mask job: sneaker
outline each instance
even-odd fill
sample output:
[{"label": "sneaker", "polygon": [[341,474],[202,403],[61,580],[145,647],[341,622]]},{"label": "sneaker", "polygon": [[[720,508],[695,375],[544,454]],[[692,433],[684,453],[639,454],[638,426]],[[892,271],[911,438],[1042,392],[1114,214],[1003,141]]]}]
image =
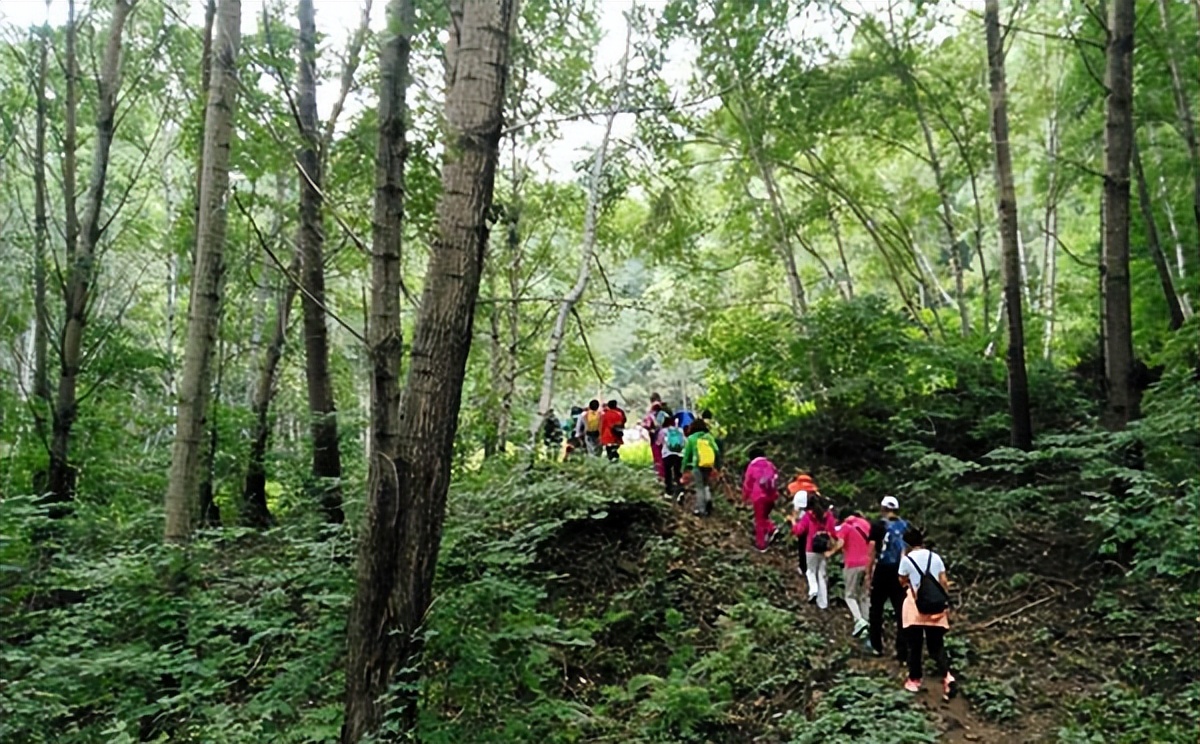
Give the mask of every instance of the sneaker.
[{"label": "sneaker", "polygon": [[861,637],[863,633],[867,631],[869,627],[869,623],[865,620],[859,618],[855,623],[852,633],[852,637]]},{"label": "sneaker", "polygon": [[818,598],[817,594],[813,593],[815,594],[810,594],[808,597],[808,603],[811,604],[816,604]]},{"label": "sneaker", "polygon": [[806,573],[804,569],[802,567],[798,566],[797,565],[796,570],[797,574],[802,578],[806,578]]},{"label": "sneaker", "polygon": [[699,517],[704,516],[704,514],[701,510],[697,509],[692,512],[694,516]]},{"label": "sneaker", "polygon": [[874,648],[871,644],[869,639],[864,639],[863,643],[863,647],[866,652],[871,655],[877,658],[882,657],[883,655],[882,651],[874,649]]},{"label": "sneaker", "polygon": [[956,679],[952,674],[948,672],[943,679],[943,699],[948,701],[955,697],[958,693],[958,685]]},{"label": "sneaker", "polygon": [[776,526],[770,533],[767,538],[767,545],[769,546],[774,543],[781,533],[781,530]]},{"label": "sneaker", "polygon": [[922,684],[921,680],[908,679],[904,685],[904,689],[909,692],[916,693],[920,691]]},{"label": "sneaker", "polygon": [[767,553],[768,549],[764,547],[765,548],[760,548],[756,546],[754,546],[754,548],[758,553],[763,554]]}]

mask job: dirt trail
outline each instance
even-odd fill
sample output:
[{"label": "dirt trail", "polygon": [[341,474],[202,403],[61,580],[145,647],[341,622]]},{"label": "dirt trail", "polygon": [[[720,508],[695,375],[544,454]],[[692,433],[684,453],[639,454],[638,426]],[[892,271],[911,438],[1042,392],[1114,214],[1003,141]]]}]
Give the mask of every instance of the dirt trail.
[{"label": "dirt trail", "polygon": [[[751,535],[753,518],[749,510],[736,504],[734,494],[725,494],[735,511],[724,508],[717,509],[709,518],[701,519],[686,512],[679,517],[688,531],[703,534],[701,539],[743,550],[751,561],[766,570],[779,572],[784,578],[783,584],[790,598],[810,627],[820,628],[831,645],[842,643],[851,644],[854,650],[848,666],[854,672],[872,676],[887,676],[893,678],[898,686],[902,685],[905,677],[903,669],[889,657],[877,658],[862,651],[860,640],[851,638],[852,621],[843,601],[835,592],[830,598],[830,608],[823,611],[808,603],[805,582],[797,573],[795,546],[790,535],[780,539],[767,553],[761,554],[754,550]],[[1032,732],[1006,731],[976,716],[962,694],[948,702],[942,700],[940,685],[927,682],[926,687],[917,697],[931,713],[942,733],[941,741],[956,744],[967,742],[983,742],[987,743],[1036,741],[1040,738]]]}]

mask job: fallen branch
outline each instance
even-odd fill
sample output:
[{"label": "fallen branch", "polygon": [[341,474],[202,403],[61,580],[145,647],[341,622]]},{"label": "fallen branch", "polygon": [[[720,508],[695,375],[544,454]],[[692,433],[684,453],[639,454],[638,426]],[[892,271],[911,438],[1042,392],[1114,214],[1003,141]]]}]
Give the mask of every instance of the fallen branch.
[{"label": "fallen branch", "polygon": [[970,632],[987,629],[1003,621],[1011,618],[1028,610],[1052,600],[1058,598],[1062,595],[1056,593],[1027,604],[1015,610],[980,624],[975,624],[966,628],[961,632]]}]

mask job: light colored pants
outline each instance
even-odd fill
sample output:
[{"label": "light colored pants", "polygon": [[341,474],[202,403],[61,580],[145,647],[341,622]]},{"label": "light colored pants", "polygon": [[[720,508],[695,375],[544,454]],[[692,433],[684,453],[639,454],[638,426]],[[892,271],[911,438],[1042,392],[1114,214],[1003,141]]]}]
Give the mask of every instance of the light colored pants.
[{"label": "light colored pants", "polygon": [[845,589],[845,601],[855,622],[865,621],[869,614],[869,596],[865,582],[865,567],[843,568],[843,574]]},{"label": "light colored pants", "polygon": [[712,468],[696,467],[693,470],[693,486],[695,494],[694,512],[701,514],[707,514],[711,508],[711,492],[708,482]]},{"label": "light colored pants", "polygon": [[827,575],[827,559],[823,553],[806,552],[806,559],[807,565],[806,576],[808,587],[808,594],[810,599],[815,595],[818,608],[825,610],[828,606]]}]

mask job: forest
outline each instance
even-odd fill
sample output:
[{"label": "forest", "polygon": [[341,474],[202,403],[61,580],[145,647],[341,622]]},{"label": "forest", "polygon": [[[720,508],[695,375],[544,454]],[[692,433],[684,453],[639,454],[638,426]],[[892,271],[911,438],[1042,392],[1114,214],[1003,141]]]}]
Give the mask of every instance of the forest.
[{"label": "forest", "polygon": [[[1195,742],[1200,719],[1197,607],[1200,603],[1200,122],[1200,0],[7,0],[0,4],[0,454],[0,742],[542,742],[902,744],[913,742]],[[839,585],[826,611],[806,602],[790,541],[756,555],[751,517],[741,504],[741,471],[761,448],[787,477],[812,472],[825,499],[873,518],[887,495],[928,535],[952,578],[948,651],[963,693],[953,701],[905,693],[901,669],[854,644]],[[665,500],[635,426],[656,392],[677,408],[709,409],[724,428],[713,515],[702,518]],[[546,448],[543,434],[591,399],[618,400],[630,417],[619,463]]]}]

